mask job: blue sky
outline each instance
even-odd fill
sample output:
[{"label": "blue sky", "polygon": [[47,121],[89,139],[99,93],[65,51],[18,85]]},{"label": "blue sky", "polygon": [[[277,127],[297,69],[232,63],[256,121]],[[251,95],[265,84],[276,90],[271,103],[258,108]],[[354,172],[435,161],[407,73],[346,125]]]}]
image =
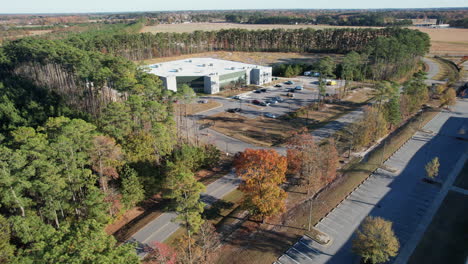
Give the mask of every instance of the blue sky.
[{"label": "blue sky", "polygon": [[84,12],[114,12],[137,11],[152,11],[185,10],[242,9],[290,9],[294,8],[315,9],[345,9],[368,8],[417,8],[440,7],[468,7],[468,0],[362,0],[358,1],[342,0],[264,0],[154,0],[0,0],[0,13],[41,13]]}]

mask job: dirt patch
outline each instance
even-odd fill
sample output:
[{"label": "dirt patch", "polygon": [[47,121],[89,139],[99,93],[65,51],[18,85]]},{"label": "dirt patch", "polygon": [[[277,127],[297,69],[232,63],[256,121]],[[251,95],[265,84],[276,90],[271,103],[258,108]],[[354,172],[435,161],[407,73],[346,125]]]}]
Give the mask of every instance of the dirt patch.
[{"label": "dirt patch", "polygon": [[[185,111],[187,115],[192,115],[209,110],[215,108],[222,106],[222,104],[216,101],[212,100],[208,100],[207,103],[201,103],[197,102],[189,104],[178,104],[175,106],[176,110],[175,109],[176,113],[185,113]],[[201,100],[196,100],[199,101]]]},{"label": "dirt patch", "polygon": [[253,119],[234,113],[220,113],[205,118],[198,122],[208,126],[212,129],[226,135],[254,145],[268,147],[282,144],[286,138],[290,136],[291,131],[295,131],[303,127],[307,127],[311,129],[315,128],[346,113],[356,108],[343,104],[326,104],[318,110],[312,105],[300,109],[291,115],[287,115],[277,118],[258,117]]},{"label": "dirt patch", "polygon": [[[212,31],[224,29],[238,29],[257,30],[278,29],[276,28],[289,29],[311,28],[315,29],[336,28],[357,28],[359,27],[341,26],[319,25],[296,25],[264,24],[244,24],[230,23],[220,22],[218,23],[194,23],[172,24],[161,24],[153,26],[146,26],[142,28],[141,32],[146,32],[153,33],[164,32],[187,33],[193,32],[198,30],[203,31]],[[370,28],[368,27],[361,27],[364,28]]]},{"label": "dirt patch", "polygon": [[242,62],[251,64],[264,65],[272,65],[278,63],[302,63],[311,64],[326,56],[332,57],[335,61],[339,62],[344,55],[337,54],[326,54],[304,53],[269,52],[238,52],[218,51],[213,52],[207,52],[183,55],[180,56],[166,57],[140,61],[141,64],[152,64],[175,60],[178,60],[196,57],[208,58],[212,58]]},{"label": "dirt patch", "polygon": [[366,102],[370,99],[374,97],[374,93],[373,89],[366,87],[362,88],[359,88],[351,90],[346,97],[343,98],[343,101],[345,101],[360,104]]}]

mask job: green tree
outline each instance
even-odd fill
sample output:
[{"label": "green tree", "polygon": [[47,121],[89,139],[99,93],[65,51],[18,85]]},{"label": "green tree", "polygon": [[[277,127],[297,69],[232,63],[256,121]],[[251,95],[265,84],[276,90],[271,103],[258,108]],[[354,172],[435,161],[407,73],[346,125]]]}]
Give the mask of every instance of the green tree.
[{"label": "green tree", "polygon": [[11,234],[10,224],[9,224],[7,220],[4,216],[0,215],[0,263],[9,263],[9,260],[14,256],[14,252],[15,248],[14,246],[10,244]]},{"label": "green tree", "polygon": [[[20,262],[43,263],[110,263],[140,263],[139,259],[136,255],[134,248],[131,244],[126,244],[119,246],[116,245],[116,241],[113,237],[106,234],[103,229],[103,226],[92,220],[87,220],[78,224],[63,226],[60,230],[47,234],[46,240],[34,242],[35,251],[23,251],[19,256]],[[46,241],[46,246],[40,245]]]},{"label": "green tree", "polygon": [[427,177],[431,179],[433,179],[438,176],[440,163],[439,164],[439,159],[440,158],[436,157],[429,162],[425,165],[425,169]]},{"label": "green tree", "polygon": [[389,102],[385,104],[385,117],[388,123],[394,126],[396,126],[401,123],[402,118],[400,110],[400,100],[398,96],[393,96],[389,101]]},{"label": "green tree", "polygon": [[365,218],[360,227],[356,232],[355,237],[352,243],[352,251],[362,257],[364,261],[376,264],[379,263],[383,263],[389,260],[389,258],[397,255],[400,246],[392,228],[392,223],[381,218],[369,216]]},{"label": "green tree", "polygon": [[333,60],[330,56],[326,56],[320,60],[317,65],[317,69],[321,76],[326,77],[335,77],[334,71],[336,66]]},{"label": "green tree", "polygon": [[205,186],[197,181],[191,173],[180,176],[181,181],[177,182],[172,194],[176,205],[175,210],[178,214],[175,221],[180,221],[187,231],[188,240],[187,241],[188,263],[192,263],[195,256],[193,249],[193,241],[192,234],[198,232],[204,221],[202,218],[202,213],[203,213],[205,204],[199,200],[201,192],[205,190]]},{"label": "green tree", "polygon": [[138,178],[136,171],[128,166],[124,166],[121,173],[121,186],[122,202],[127,210],[131,208],[144,199],[144,191],[143,187]]}]

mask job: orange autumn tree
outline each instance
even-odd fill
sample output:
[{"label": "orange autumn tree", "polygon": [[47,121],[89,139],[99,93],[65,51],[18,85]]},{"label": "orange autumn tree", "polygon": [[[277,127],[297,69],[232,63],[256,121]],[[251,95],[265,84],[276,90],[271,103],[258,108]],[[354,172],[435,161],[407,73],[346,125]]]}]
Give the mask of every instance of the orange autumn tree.
[{"label": "orange autumn tree", "polygon": [[243,181],[239,187],[245,194],[244,205],[256,216],[261,217],[263,222],[265,218],[280,212],[284,212],[285,208],[285,200],[287,196],[286,192],[279,186],[286,181],[285,175],[287,168],[287,162],[286,158],[278,154],[275,150],[269,149],[253,150],[255,149],[247,149],[238,155],[235,161],[235,168],[238,175]]}]

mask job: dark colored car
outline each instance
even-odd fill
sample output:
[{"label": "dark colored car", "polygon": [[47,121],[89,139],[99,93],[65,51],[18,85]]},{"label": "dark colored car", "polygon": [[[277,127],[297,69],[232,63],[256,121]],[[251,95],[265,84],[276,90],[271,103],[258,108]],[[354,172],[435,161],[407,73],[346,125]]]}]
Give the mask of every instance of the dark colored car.
[{"label": "dark colored car", "polygon": [[265,92],[269,91],[265,88],[260,89],[261,92]]},{"label": "dark colored car", "polygon": [[231,108],[226,110],[228,111],[226,112],[233,113],[241,112],[241,109],[239,108]]},{"label": "dark colored car", "polygon": [[257,90],[255,90],[254,93],[261,93],[261,90],[259,89]]},{"label": "dark colored car", "polygon": [[282,85],[281,84],[278,84],[274,85],[274,87],[282,87]]},{"label": "dark colored car", "polygon": [[252,104],[256,104],[257,105],[261,103],[259,100],[254,100],[253,99]]}]

